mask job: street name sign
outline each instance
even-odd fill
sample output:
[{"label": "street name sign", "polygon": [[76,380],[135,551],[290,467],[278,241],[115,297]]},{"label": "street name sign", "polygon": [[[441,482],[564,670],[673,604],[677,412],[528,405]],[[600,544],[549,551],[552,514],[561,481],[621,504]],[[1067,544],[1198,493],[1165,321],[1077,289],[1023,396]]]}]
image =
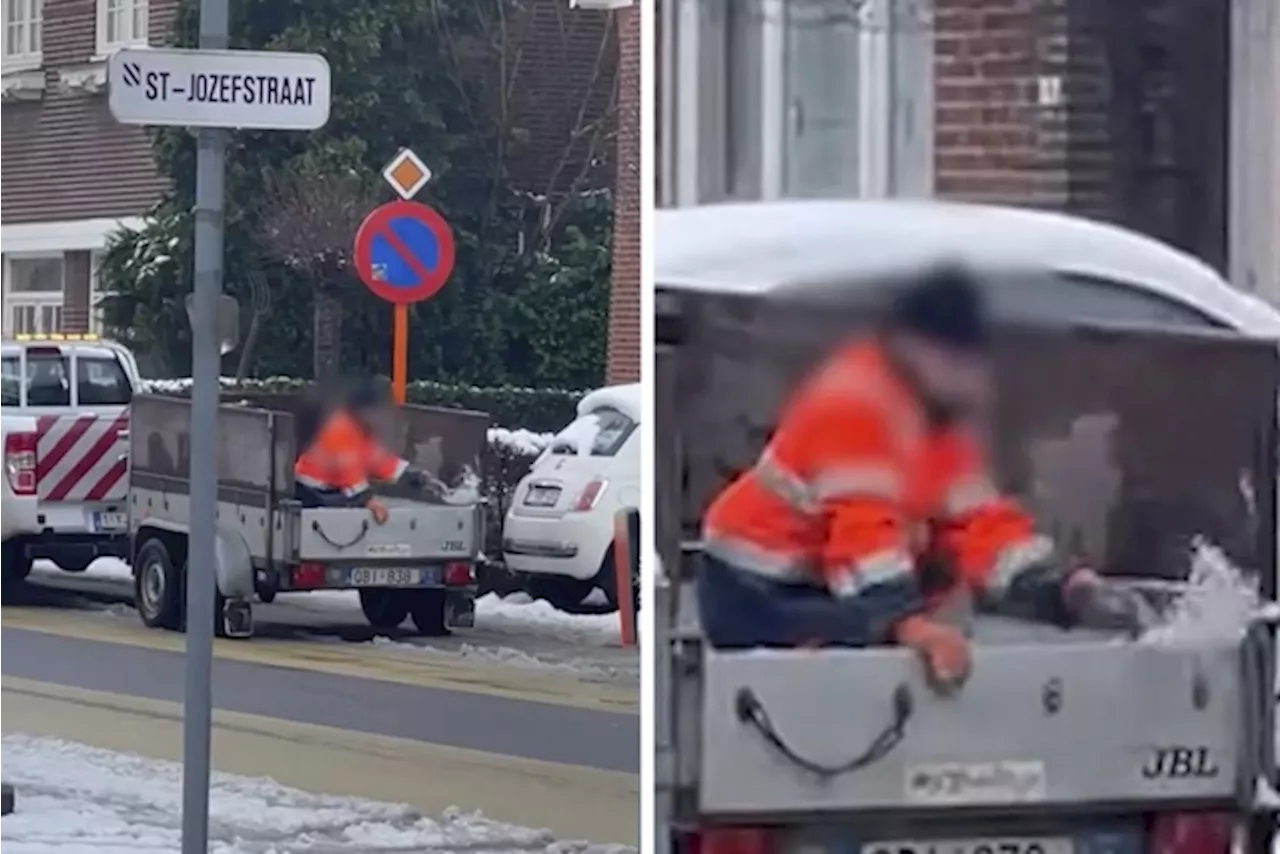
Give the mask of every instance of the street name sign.
[{"label": "street name sign", "polygon": [[109,107],[113,117],[125,124],[273,130],[313,130],[321,127],[329,120],[331,87],[330,68],[326,59],[316,54],[277,52],[127,48],[113,54],[108,63]]}]

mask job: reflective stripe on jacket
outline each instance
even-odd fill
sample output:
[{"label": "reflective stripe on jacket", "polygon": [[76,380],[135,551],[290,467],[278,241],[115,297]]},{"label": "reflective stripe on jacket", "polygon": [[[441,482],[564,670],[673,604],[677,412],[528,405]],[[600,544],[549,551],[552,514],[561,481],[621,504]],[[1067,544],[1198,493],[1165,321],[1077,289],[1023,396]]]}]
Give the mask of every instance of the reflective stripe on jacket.
[{"label": "reflective stripe on jacket", "polygon": [[295,478],[301,483],[314,489],[338,491],[349,498],[359,497],[370,490],[370,481],[395,481],[407,470],[408,463],[385,449],[347,412],[340,410],[327,417],[312,442],[295,463]]},{"label": "reflective stripe on jacket", "polygon": [[931,429],[917,399],[893,373],[877,343],[867,342],[847,347],[817,371],[788,404],[769,443],[755,466],[723,490],[705,515],[704,549],[725,563],[783,582],[824,585],[838,596],[856,595],[880,584],[915,580],[918,556],[925,553],[942,558],[964,584],[997,598],[1020,571],[1051,556],[1051,543],[1034,532],[1032,519],[992,485],[978,442],[958,429]]}]

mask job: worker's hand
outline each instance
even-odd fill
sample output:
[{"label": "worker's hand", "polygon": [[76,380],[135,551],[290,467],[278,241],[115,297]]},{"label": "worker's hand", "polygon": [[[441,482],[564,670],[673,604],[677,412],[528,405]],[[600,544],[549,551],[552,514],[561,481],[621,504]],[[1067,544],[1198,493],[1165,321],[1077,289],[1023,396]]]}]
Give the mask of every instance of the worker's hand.
[{"label": "worker's hand", "polygon": [[1095,630],[1121,632],[1137,637],[1158,622],[1158,615],[1140,591],[1120,586],[1107,580],[1091,569],[1083,568],[1071,572],[1064,581],[1063,600],[1073,624]]},{"label": "worker's hand", "polygon": [[444,488],[441,482],[428,472],[416,469],[408,469],[404,476],[405,483],[412,489],[419,491],[429,498],[436,500],[440,499],[444,493]]},{"label": "worker's hand", "polygon": [[389,515],[387,507],[382,502],[375,498],[370,498],[366,504],[367,509],[369,510],[376,524],[381,525],[386,523]]},{"label": "worker's hand", "polygon": [[953,694],[960,689],[968,678],[971,668],[971,654],[969,641],[960,631],[922,615],[914,615],[901,620],[894,629],[894,636],[898,644],[913,649],[920,657],[931,685],[940,694],[945,696]]}]

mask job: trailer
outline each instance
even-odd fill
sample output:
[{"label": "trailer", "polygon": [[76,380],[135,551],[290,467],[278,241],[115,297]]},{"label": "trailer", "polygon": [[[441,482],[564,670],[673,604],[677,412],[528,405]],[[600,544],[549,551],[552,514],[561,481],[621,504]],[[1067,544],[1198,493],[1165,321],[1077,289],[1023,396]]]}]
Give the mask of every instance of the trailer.
[{"label": "trailer", "polygon": [[[1276,317],[1229,294],[1210,305],[1208,293],[1228,288],[1205,266],[1135,234],[1039,213],[879,202],[840,202],[745,212],[747,205],[672,212],[658,228],[655,535],[662,574],[655,590],[657,851],[902,854],[1271,854],[1277,812],[1275,743],[1276,391],[1280,384]],[[1061,546],[1107,572],[1177,589],[1188,570],[1193,542],[1210,541],[1254,579],[1261,602],[1248,624],[1161,644],[966,617],[975,639],[973,676],[956,698],[942,698],[928,687],[913,656],[900,648],[718,651],[705,645],[693,599],[701,514],[713,495],[758,457],[787,393],[837,341],[868,323],[877,293],[926,264],[961,259],[990,276],[1001,320],[995,355],[1000,396],[991,436],[998,480],[1029,507]]]},{"label": "trailer", "polygon": [[[477,488],[488,418],[484,413],[413,406],[394,409],[384,427],[384,442],[412,463],[456,490],[434,500],[394,486],[382,491],[390,513],[386,524],[377,525],[363,507],[305,507],[295,498],[293,466],[308,429],[303,423],[307,401],[299,395],[240,396],[219,406],[215,448],[190,448],[190,400],[149,394],[136,396],[131,403],[128,504],[136,605],[144,624],[181,631],[185,623],[185,576],[193,570],[217,574],[218,632],[235,638],[253,635],[252,600],[270,601],[280,594],[349,589],[358,591],[363,613],[374,627],[388,631],[410,617],[422,633],[437,634],[474,624],[475,564],[480,553],[484,530],[483,509]],[[188,562],[190,454],[194,452],[214,453],[217,458],[218,518],[214,567],[191,567]]]}]

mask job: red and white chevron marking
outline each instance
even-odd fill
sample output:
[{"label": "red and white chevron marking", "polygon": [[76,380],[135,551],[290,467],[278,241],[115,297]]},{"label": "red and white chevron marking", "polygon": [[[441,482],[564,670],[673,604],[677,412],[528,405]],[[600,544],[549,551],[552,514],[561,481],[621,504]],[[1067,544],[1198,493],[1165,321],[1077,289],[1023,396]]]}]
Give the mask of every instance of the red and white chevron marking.
[{"label": "red and white chevron marking", "polygon": [[38,419],[37,492],[40,501],[99,501],[122,500],[126,498],[128,439],[123,435],[129,425],[127,413],[116,416],[86,414],[82,415],[43,416]]}]

